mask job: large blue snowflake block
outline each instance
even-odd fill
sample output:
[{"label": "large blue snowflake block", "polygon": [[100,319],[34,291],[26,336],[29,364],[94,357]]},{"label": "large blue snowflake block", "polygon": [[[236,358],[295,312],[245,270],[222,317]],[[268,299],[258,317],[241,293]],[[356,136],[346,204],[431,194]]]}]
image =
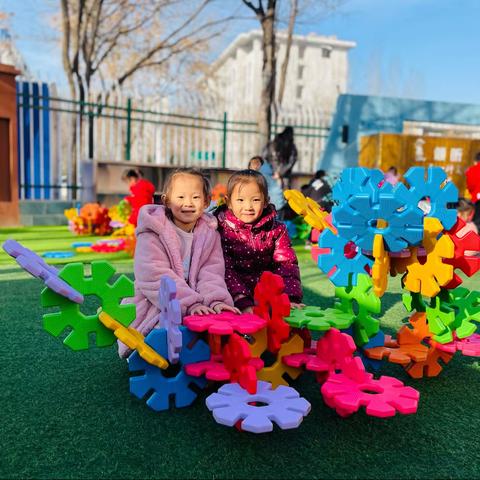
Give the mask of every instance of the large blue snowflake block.
[{"label": "large blue snowflake block", "polygon": [[[329,253],[323,253],[318,256],[318,265],[321,270],[328,275],[330,280],[337,286],[343,286],[356,285],[358,275],[366,272],[364,267],[373,265],[373,261],[364,255],[359,248],[353,258],[348,258],[345,254],[345,247],[348,241],[332,233],[329,229],[325,229],[322,233],[319,239],[319,247],[330,249]],[[331,270],[335,267],[335,271],[330,274]]]},{"label": "large blue snowflake block", "polygon": [[[198,340],[193,343],[197,335],[184,327],[180,327],[183,342],[178,365],[171,365],[166,371],[145,362],[135,350],[128,359],[128,365],[131,372],[142,372],[144,373],[130,378],[130,392],[141,400],[147,395],[147,405],[155,411],[169,410],[170,397],[173,397],[177,408],[184,407],[191,405],[197,396],[196,392],[189,387],[192,383],[201,388],[205,387],[206,379],[193,377],[186,374],[183,367],[189,364],[208,360],[210,356],[210,349],[204,341]],[[167,358],[167,333],[165,329],[153,329],[145,339],[145,342],[161,355]]]},{"label": "large blue snowflake block", "polygon": [[384,179],[383,173],[377,169],[370,169],[363,167],[352,167],[343,170],[339,179],[333,188],[332,195],[333,200],[341,204],[346,203],[353,194],[365,194],[374,199],[378,193],[378,186]]},{"label": "large blue snowflake block", "polygon": [[[382,234],[387,249],[392,252],[398,252],[410,245],[419,245],[423,238],[423,215],[420,209],[409,205],[409,193],[404,185],[400,184],[393,188],[388,184],[384,184],[374,196],[366,193],[360,193],[352,194],[346,203],[332,209],[334,225],[337,227],[339,236],[352,241],[361,248],[368,251],[373,250],[373,241],[376,234]],[[383,220],[384,224],[379,226],[379,220]]]},{"label": "large blue snowflake block", "polygon": [[430,199],[431,210],[426,216],[438,218],[446,230],[452,229],[457,219],[457,214],[456,207],[448,204],[453,204],[458,202],[458,189],[452,182],[448,181],[445,183],[447,176],[445,172],[441,167],[429,166],[427,170],[422,167],[411,167],[404,176],[409,185],[410,205],[417,206],[419,201],[427,197]]},{"label": "large blue snowflake block", "polygon": [[[254,433],[261,433],[273,431],[273,421],[282,429],[290,429],[297,428],[301,423],[304,417],[310,412],[311,406],[307,400],[301,397],[295,389],[280,385],[273,391],[270,382],[258,381],[256,394],[250,394],[237,383],[223,385],[216,393],[210,395],[206,400],[207,409],[211,410],[216,421],[223,425],[232,426],[242,419],[241,426],[242,430]],[[265,405],[257,405],[253,403],[260,403]]]}]

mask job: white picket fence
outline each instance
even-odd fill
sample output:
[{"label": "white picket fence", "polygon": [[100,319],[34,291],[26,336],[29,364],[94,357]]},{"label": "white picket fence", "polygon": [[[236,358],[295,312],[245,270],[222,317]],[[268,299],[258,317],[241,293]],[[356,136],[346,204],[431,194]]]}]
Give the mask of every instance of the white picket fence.
[{"label": "white picket fence", "polygon": [[[19,90],[24,92],[19,98],[19,116],[23,119],[31,117],[31,122],[19,122],[19,137],[32,136],[32,129],[37,127],[49,137],[49,152],[42,152],[42,159],[49,171],[53,172],[49,187],[46,182],[42,182],[39,189],[30,191],[28,198],[55,198],[61,197],[75,198],[76,187],[81,186],[79,180],[75,186],[73,172],[74,164],[78,169],[82,160],[92,158],[98,162],[123,162],[127,160],[134,164],[149,164],[161,166],[188,166],[237,169],[245,168],[250,157],[261,153],[257,141],[257,129],[255,121],[237,121],[212,107],[195,107],[195,115],[186,107],[179,112],[170,112],[167,105],[159,99],[124,98],[121,94],[107,96],[103,94],[94,97],[82,106],[77,102],[59,96],[53,87],[48,90],[49,100],[35,98],[33,86],[21,84]],[[281,112],[274,132],[280,132],[286,124],[294,127],[298,158],[294,171],[312,174],[324,149],[330,120],[320,111],[306,108],[290,112]],[[20,165],[31,165],[34,159],[26,157],[32,149],[20,149]],[[48,108],[48,132],[42,122],[46,115],[37,111]],[[22,188],[24,197],[29,188]],[[77,180],[81,174],[77,169]],[[46,195],[47,191],[54,194]]]}]

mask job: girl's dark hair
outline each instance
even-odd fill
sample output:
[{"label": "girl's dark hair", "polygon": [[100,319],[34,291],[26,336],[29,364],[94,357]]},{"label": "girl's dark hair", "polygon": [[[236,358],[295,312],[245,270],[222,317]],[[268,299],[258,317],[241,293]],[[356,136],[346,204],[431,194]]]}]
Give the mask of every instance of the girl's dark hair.
[{"label": "girl's dark hair", "polygon": [[141,173],[139,170],[131,169],[126,169],[122,174],[122,180],[126,180],[132,178],[140,179]]},{"label": "girl's dark hair", "polygon": [[168,176],[165,182],[163,190],[161,197],[162,203],[165,204],[171,192],[173,182],[174,178],[180,175],[190,175],[198,177],[202,181],[203,187],[203,193],[208,203],[211,197],[211,188],[209,180],[204,173],[200,170],[196,168],[190,167],[183,167],[173,170]]},{"label": "girl's dark hair", "polygon": [[268,188],[267,183],[265,178],[262,174],[257,171],[250,169],[245,170],[237,171],[229,178],[227,185],[227,195],[228,201],[230,201],[233,191],[236,185],[240,184],[241,185],[253,182],[257,184],[264,198],[265,203],[269,202]]},{"label": "girl's dark hair", "polygon": [[264,163],[264,159],[260,156],[252,156],[254,157],[250,158],[248,165],[248,169],[251,169],[251,166],[253,162],[258,162],[260,165],[261,167]]}]

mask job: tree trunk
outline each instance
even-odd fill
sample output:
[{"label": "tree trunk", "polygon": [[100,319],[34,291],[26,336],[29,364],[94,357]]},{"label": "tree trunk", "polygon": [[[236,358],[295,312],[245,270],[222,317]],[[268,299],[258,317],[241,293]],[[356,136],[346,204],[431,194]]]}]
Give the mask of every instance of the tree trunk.
[{"label": "tree trunk", "polygon": [[288,27],[285,57],[281,69],[279,83],[278,103],[278,107],[282,107],[281,106],[283,99],[286,81],[286,77],[288,66],[291,47],[292,44],[293,32],[297,14],[298,12],[298,0],[291,0],[291,8]]},{"label": "tree trunk", "polygon": [[270,139],[270,135],[272,122],[272,107],[275,97],[275,83],[276,63],[275,59],[276,55],[275,48],[275,16],[276,0],[269,0],[267,10],[261,21],[261,25],[263,34],[262,43],[263,54],[262,75],[262,86],[260,106],[258,118],[259,136],[259,142],[261,147],[267,144]]}]

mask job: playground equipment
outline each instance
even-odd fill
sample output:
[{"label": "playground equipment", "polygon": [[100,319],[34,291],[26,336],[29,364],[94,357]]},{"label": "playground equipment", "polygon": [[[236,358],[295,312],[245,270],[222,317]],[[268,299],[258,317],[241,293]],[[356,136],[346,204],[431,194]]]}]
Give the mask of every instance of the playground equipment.
[{"label": "playground equipment", "polygon": [[[401,365],[412,378],[437,376],[456,352],[469,356],[480,356],[480,335],[476,334],[476,322],[480,322],[480,292],[471,292],[464,288],[454,270],[459,269],[471,277],[480,269],[480,236],[474,233],[462,234],[463,224],[451,206],[457,199],[456,188],[449,183],[441,169],[431,167],[427,170],[414,168],[405,175],[409,186],[385,184],[380,171],[357,168],[345,170],[333,191],[333,198],[338,203],[329,217],[299,193],[286,193],[294,209],[313,227],[321,231],[318,246],[312,249],[312,256],[335,286],[335,300],[331,307],[324,309],[314,306],[291,310],[281,277],[265,271],[255,289],[255,305],[253,314],[236,315],[228,312],[181,318],[174,282],[167,277],[162,277],[159,294],[160,312],[158,326],[145,337],[130,327],[135,315],[135,306],[123,301],[133,295],[133,282],[121,275],[114,284],[108,283],[115,270],[106,262],[92,262],[92,276],[86,277],[82,264],[69,264],[58,272],[42,263],[42,274],[31,268],[31,274],[48,281],[41,296],[43,306],[58,306],[60,312],[44,314],[44,328],[57,337],[66,329],[72,330],[63,343],[74,350],[90,349],[89,334],[96,333],[96,346],[109,346],[118,338],[134,351],[128,359],[131,393],[157,411],[190,405],[208,381],[229,382],[207,398],[206,403],[217,422],[255,433],[271,431],[274,423],[283,429],[298,427],[312,407],[288,383],[305,372],[313,372],[325,403],[344,418],[364,408],[367,415],[383,418],[416,412],[420,393],[393,377],[376,375],[367,370],[379,370],[383,360]],[[402,274],[403,302],[410,315],[409,324],[401,327],[393,339],[380,329],[381,298],[388,287],[389,278]],[[102,304],[95,315],[85,316],[78,307],[86,295],[98,296]],[[20,253],[28,253],[7,243],[3,247],[22,264]],[[52,276],[72,288],[76,296],[72,299],[72,291],[47,284]],[[430,212],[426,216],[417,204],[427,196],[430,202]]]}]

